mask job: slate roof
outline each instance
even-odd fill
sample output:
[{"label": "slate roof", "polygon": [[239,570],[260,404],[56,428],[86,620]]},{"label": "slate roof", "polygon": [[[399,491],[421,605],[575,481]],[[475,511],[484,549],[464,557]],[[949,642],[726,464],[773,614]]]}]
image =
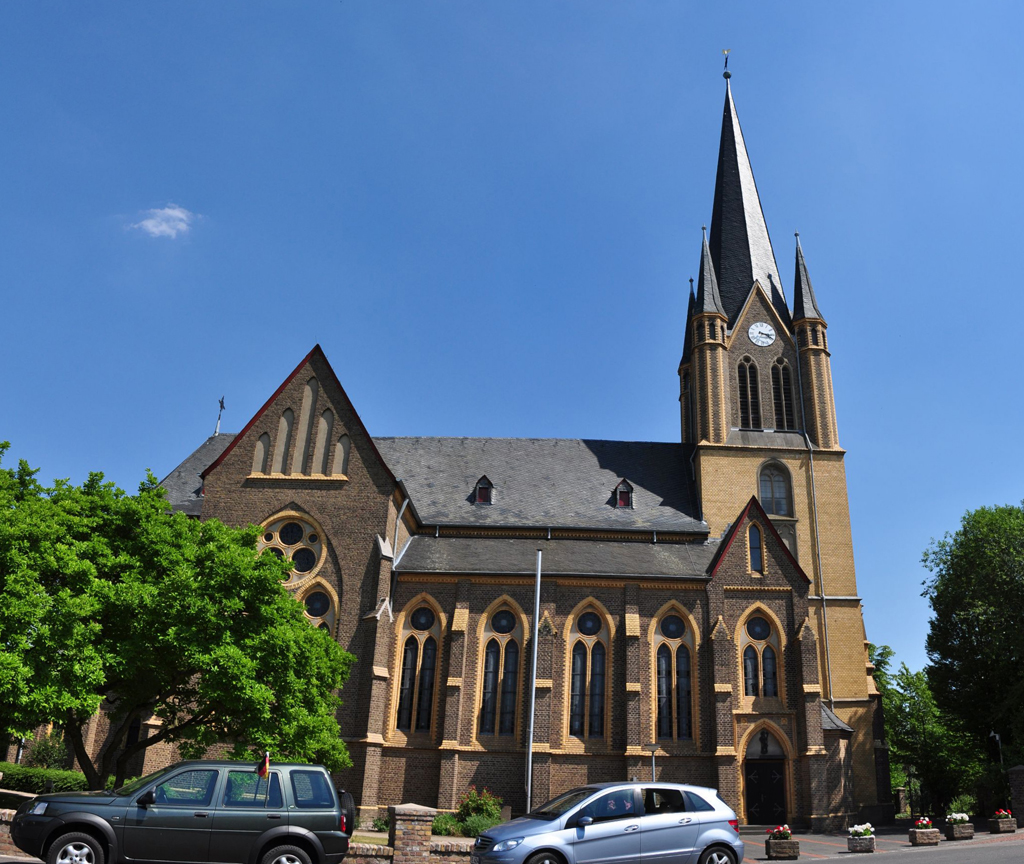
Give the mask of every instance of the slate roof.
[{"label": "slate roof", "polygon": [[813,319],[823,319],[818,309],[815,296],[800,243],[797,236],[794,288],[794,299],[793,320],[798,321],[804,318]]},{"label": "slate roof", "polygon": [[[708,534],[708,526],[700,521],[689,461],[693,446],[680,444],[569,439],[399,437],[373,439],[395,476],[403,480],[423,525],[556,528],[585,528],[601,530],[650,530]],[[634,508],[614,508],[612,491],[623,478],[634,486]],[[475,483],[485,474],[494,485],[492,505],[472,504]]]},{"label": "slate roof", "polygon": [[695,308],[696,313],[714,313],[726,315],[722,302],[708,245],[706,232],[703,236],[699,277]]},{"label": "slate roof", "polygon": [[162,480],[161,485],[167,490],[167,500],[173,510],[183,512],[191,516],[200,516],[203,501],[200,492],[203,483],[200,474],[219,457],[236,437],[235,433],[222,433],[210,437]]},{"label": "slate roof", "polygon": [[836,731],[852,733],[855,730],[843,721],[823,703],[821,704],[822,722],[822,728],[826,731]]},{"label": "slate roof", "polygon": [[726,442],[727,446],[741,446],[762,449],[781,449],[806,450],[807,446],[802,433],[794,431],[775,431],[736,429],[731,429],[727,436]]},{"label": "slate roof", "polygon": [[712,259],[724,308],[732,328],[746,300],[756,278],[769,295],[781,318],[788,325],[790,320],[776,262],[730,88],[727,84],[709,244]]},{"label": "slate roof", "polygon": [[718,547],[718,542],[665,543],[554,539],[549,541],[532,539],[437,537],[416,534],[402,552],[397,571],[404,573],[434,573],[518,576],[536,574],[536,549],[542,549],[542,574],[549,575],[639,576],[649,578],[709,578],[706,571]]}]

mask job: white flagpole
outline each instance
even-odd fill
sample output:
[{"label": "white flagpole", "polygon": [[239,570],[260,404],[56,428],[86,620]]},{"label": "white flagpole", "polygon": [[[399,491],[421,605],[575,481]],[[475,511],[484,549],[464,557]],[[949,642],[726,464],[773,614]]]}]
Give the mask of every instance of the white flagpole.
[{"label": "white flagpole", "polygon": [[530,688],[530,707],[527,742],[526,793],[527,812],[532,811],[532,766],[535,708],[538,642],[541,575],[542,551],[538,548],[537,553],[535,594],[532,641],[532,654]]}]

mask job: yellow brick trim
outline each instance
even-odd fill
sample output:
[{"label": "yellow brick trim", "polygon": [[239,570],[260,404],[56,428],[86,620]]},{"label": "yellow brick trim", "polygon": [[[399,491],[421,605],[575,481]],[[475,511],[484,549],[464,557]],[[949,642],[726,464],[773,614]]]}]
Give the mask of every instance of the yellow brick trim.
[{"label": "yellow brick trim", "polygon": [[535,682],[535,689],[553,689],[553,679],[547,678],[538,678]]},{"label": "yellow brick trim", "polygon": [[641,692],[641,684],[638,682],[626,682],[626,692],[634,692],[638,693]]},{"label": "yellow brick trim", "polygon": [[716,683],[714,686],[714,691],[717,693],[730,694],[733,692],[733,688],[731,684],[725,683]]},{"label": "yellow brick trim", "polygon": [[805,751],[805,755],[812,756],[826,756],[827,752],[826,748],[820,745],[809,746]]},{"label": "yellow brick trim", "polygon": [[461,688],[463,685],[463,679],[460,677],[449,677],[447,680],[447,686]]},{"label": "yellow brick trim", "polygon": [[735,757],[737,754],[735,748],[731,746],[720,746],[717,747],[714,755],[720,757]]},{"label": "yellow brick trim", "polygon": [[817,684],[803,684],[803,691],[805,695],[816,694],[821,694],[822,690],[821,686]]},{"label": "yellow brick trim", "polygon": [[452,619],[451,630],[454,632],[463,632],[467,630],[469,613],[468,608],[460,607],[455,609]]},{"label": "yellow brick trim", "polygon": [[626,637],[638,637],[641,635],[640,628],[640,620],[638,612],[627,612],[625,615],[625,621]]},{"label": "yellow brick trim", "polygon": [[389,679],[389,670],[385,667],[375,665],[372,667],[373,677],[381,679]]},{"label": "yellow brick trim", "polygon": [[723,586],[723,590],[727,592],[744,592],[771,593],[792,593],[792,588],[780,586],[768,586],[754,584],[745,586]]}]

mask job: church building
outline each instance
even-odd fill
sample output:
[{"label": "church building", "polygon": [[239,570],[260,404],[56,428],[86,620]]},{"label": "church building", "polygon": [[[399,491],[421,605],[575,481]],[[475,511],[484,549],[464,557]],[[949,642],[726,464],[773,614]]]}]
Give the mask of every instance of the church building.
[{"label": "church building", "polygon": [[[845,472],[833,396],[827,324],[799,244],[787,300],[728,81],[711,222],[700,248],[699,274],[680,333],[680,439],[675,442],[496,438],[376,437],[365,427],[320,346],[313,348],[240,432],[209,438],[164,481],[173,506],[200,518],[262,525],[261,547],[295,564],[287,586],[304,605],[312,626],[323,627],[359,659],[344,690],[340,724],[354,766],[335,779],[354,795],[364,821],[387,805],[409,801],[451,810],[470,783],[493,790],[518,814],[526,809],[525,773],[530,702],[534,697],[532,803],[585,783],[651,777],[652,756],[657,779],[713,786],[747,824],[801,824],[821,830],[863,819],[882,820],[890,802],[887,750],[856,583]],[[535,690],[530,690],[537,551],[542,552]]]}]

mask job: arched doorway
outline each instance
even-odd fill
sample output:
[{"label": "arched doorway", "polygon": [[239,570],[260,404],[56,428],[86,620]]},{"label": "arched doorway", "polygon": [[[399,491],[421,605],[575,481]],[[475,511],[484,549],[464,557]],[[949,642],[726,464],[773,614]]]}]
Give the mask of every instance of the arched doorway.
[{"label": "arched doorway", "polygon": [[778,825],[787,823],[786,766],[785,751],[777,737],[765,726],[751,736],[744,755],[744,780],[746,817],[749,824]]}]

